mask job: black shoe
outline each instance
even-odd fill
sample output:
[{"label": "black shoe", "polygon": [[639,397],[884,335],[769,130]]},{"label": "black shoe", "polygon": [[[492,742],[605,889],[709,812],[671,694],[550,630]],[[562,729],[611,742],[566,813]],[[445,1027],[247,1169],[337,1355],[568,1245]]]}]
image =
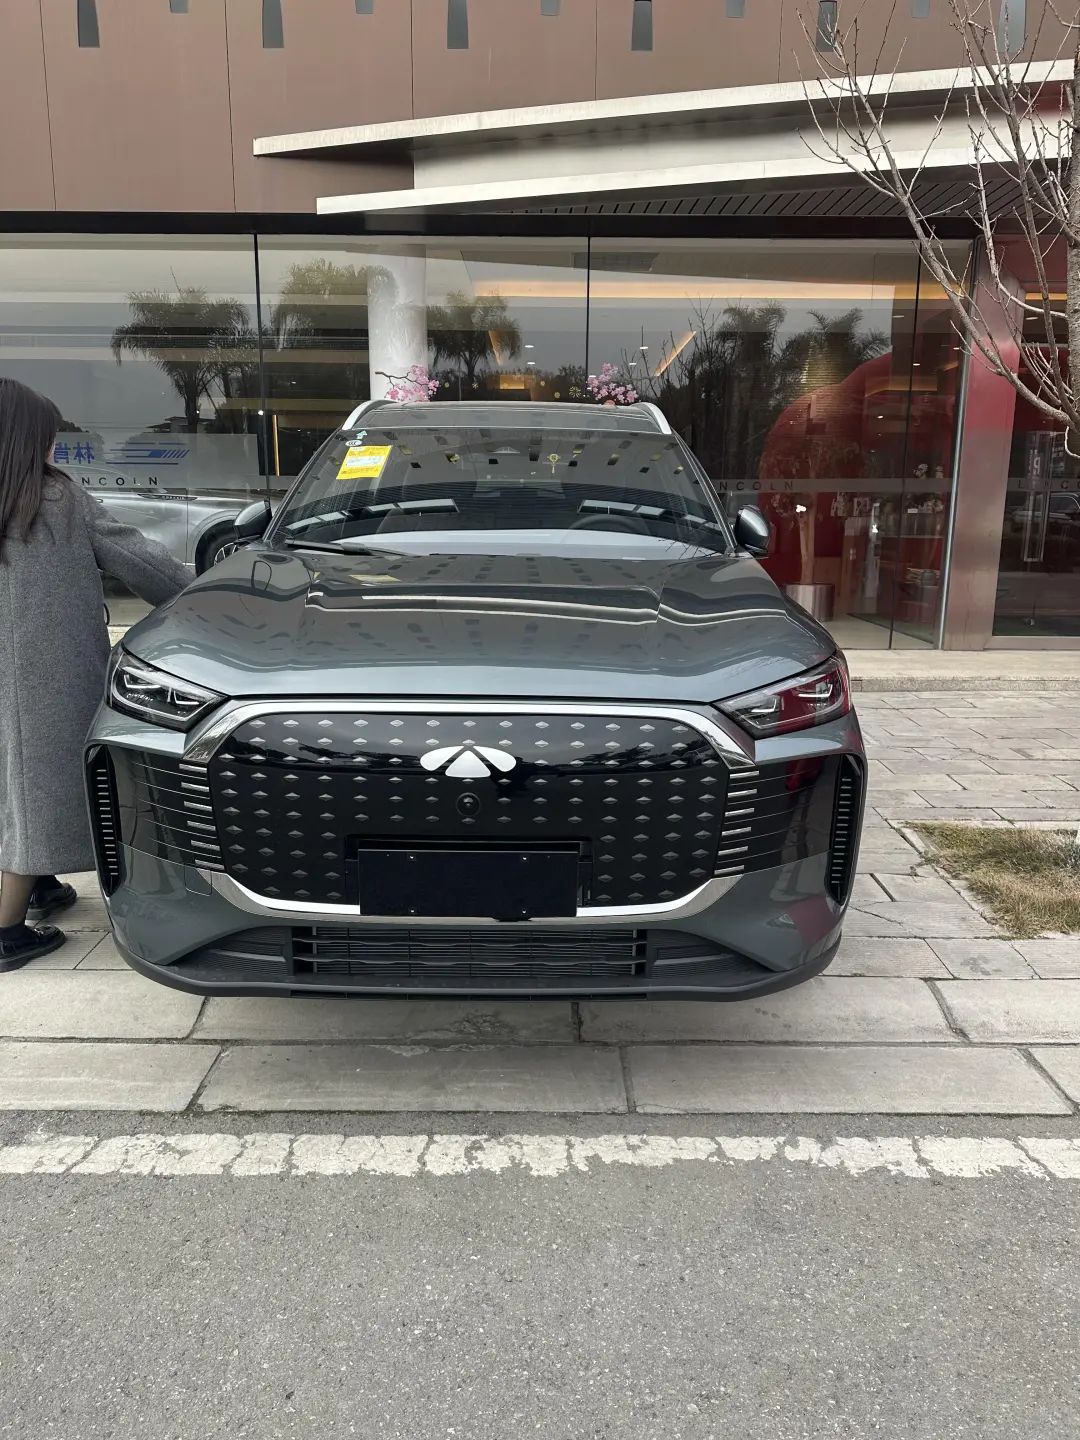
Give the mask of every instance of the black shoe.
[{"label": "black shoe", "polygon": [[36,886],[32,893],[27,912],[27,919],[35,923],[43,920],[59,910],[68,908],[77,902],[79,896],[71,884],[55,884],[49,887]]},{"label": "black shoe", "polygon": [[0,939],[0,974],[19,969],[36,959],[55,951],[65,943],[67,936],[58,928],[50,926],[33,927],[24,925],[18,928],[9,927],[4,937]]}]

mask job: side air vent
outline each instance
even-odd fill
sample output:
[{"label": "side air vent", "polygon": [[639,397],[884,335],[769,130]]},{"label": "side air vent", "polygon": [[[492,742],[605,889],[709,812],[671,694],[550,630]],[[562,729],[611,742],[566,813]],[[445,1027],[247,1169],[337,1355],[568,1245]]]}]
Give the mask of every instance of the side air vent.
[{"label": "side air vent", "polygon": [[716,876],[732,876],[777,867],[829,850],[838,762],[832,756],[779,762],[731,772],[715,865]]},{"label": "side air vent", "polygon": [[102,747],[92,752],[87,761],[87,785],[96,861],[100,883],[105,894],[112,895],[122,878],[118,804],[114,772],[108,751]]},{"label": "side air vent", "polygon": [[862,801],[863,779],[861,765],[851,757],[843,757],[838,774],[831,838],[827,884],[832,897],[840,903],[846,900],[851,886],[857,847],[859,811]]}]

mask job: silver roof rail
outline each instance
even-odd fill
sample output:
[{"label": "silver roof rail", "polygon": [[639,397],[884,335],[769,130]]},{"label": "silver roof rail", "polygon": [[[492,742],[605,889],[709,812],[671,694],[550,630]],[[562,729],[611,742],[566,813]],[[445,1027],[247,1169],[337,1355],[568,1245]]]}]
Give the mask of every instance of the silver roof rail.
[{"label": "silver roof rail", "polygon": [[651,402],[637,402],[636,407],[650,416],[655,422],[659,431],[664,434],[670,435],[673,433],[669,422],[659,407]]},{"label": "silver roof rail", "polygon": [[341,428],[346,429],[354,428],[365,413],[372,408],[394,403],[384,398],[367,399],[357,405],[344,422]]}]

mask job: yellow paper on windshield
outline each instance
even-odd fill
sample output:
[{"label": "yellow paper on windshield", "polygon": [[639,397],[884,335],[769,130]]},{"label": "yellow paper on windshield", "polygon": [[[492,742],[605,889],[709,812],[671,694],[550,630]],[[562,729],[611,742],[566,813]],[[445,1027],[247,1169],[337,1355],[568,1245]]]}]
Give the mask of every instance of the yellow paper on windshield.
[{"label": "yellow paper on windshield", "polygon": [[339,469],[337,476],[338,480],[371,479],[380,478],[392,450],[391,445],[354,445],[349,447]]}]

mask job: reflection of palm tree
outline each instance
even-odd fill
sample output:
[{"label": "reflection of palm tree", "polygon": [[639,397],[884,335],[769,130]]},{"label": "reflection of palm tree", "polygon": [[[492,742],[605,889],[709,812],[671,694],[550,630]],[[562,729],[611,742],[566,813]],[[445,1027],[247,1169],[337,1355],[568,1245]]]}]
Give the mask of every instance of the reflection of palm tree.
[{"label": "reflection of palm tree", "polygon": [[450,292],[445,306],[431,306],[428,310],[429,341],[435,366],[445,361],[464,371],[464,380],[471,386],[475,383],[480,368],[493,358],[497,363],[517,356],[521,349],[520,327],[510,316],[504,298],[497,296],[472,297],[462,292]]},{"label": "reflection of palm tree", "polygon": [[687,438],[715,480],[752,479],[758,475],[764,447],[777,420],[800,394],[826,391],[888,347],[886,335],[861,329],[862,311],[854,309],[835,315],[812,311],[812,327],[784,338],[786,310],[776,303],[757,306],[728,306],[716,317],[704,306],[688,319],[688,336],[664,346],[660,365],[641,387],[662,406],[672,423]]},{"label": "reflection of palm tree", "polygon": [[198,431],[200,407],[204,398],[213,401],[215,386],[228,398],[234,374],[250,361],[250,324],[245,306],[235,299],[212,299],[199,287],[178,287],[176,292],[149,291],[132,293],[128,298],[133,319],[114,331],[110,347],[119,365],[126,354],[150,358],[167,377],[183,403],[186,431]]},{"label": "reflection of palm tree", "polygon": [[865,362],[883,353],[888,344],[887,337],[880,331],[860,331],[862,312],[854,308],[832,317],[816,311],[810,311],[815,324],[796,339],[806,347],[806,387],[810,390],[839,383]]}]

